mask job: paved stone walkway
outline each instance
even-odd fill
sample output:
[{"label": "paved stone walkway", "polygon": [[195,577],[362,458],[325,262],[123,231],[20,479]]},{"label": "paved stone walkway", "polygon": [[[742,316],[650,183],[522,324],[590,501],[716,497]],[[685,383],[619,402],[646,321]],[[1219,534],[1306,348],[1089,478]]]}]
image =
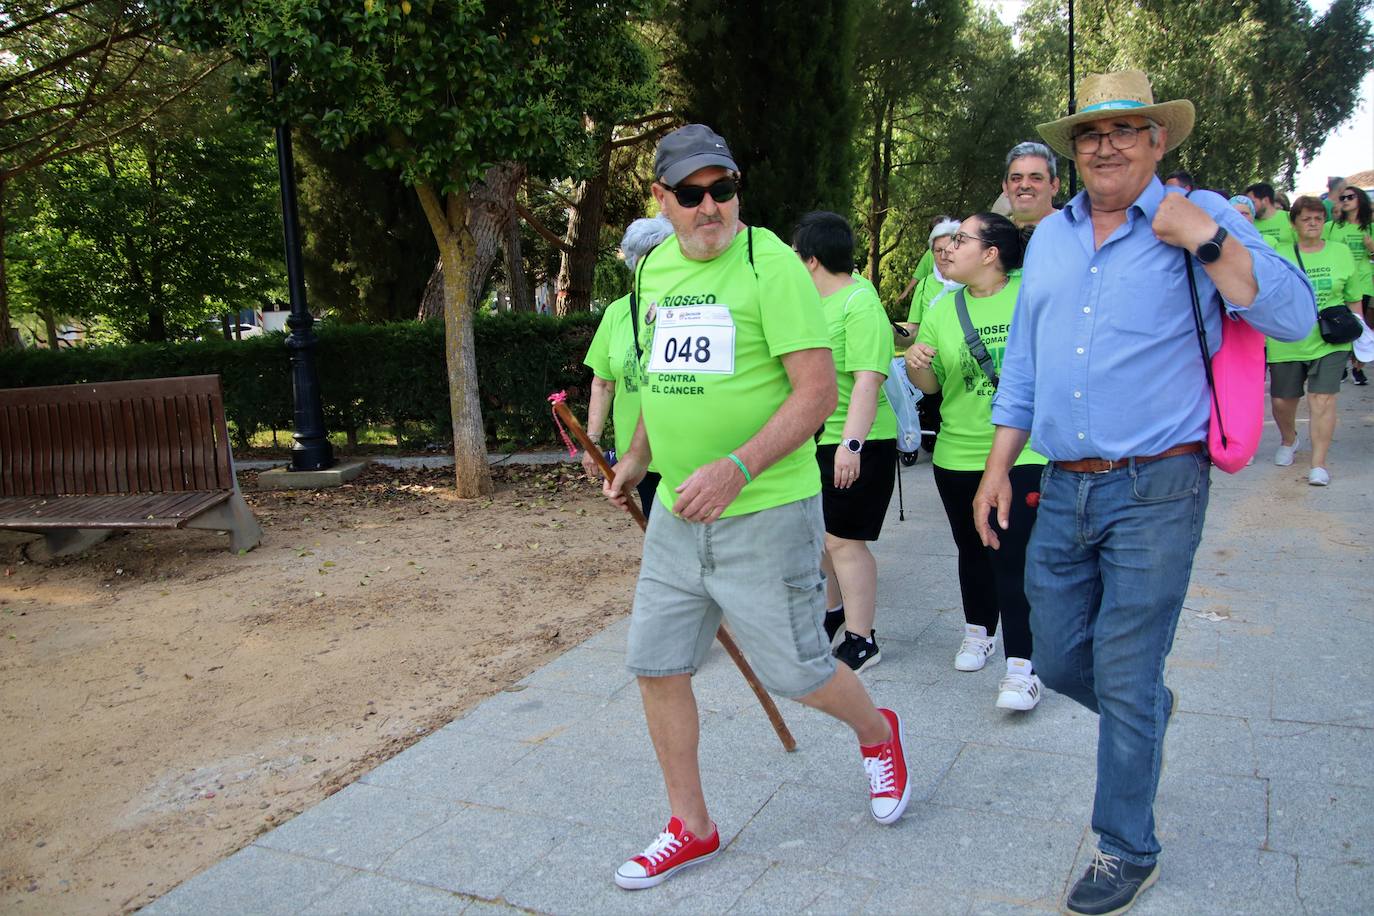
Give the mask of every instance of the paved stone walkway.
[{"label": "paved stone walkway", "polygon": [[[622,666],[625,622],[618,623],[146,908],[148,914],[559,913],[1033,913],[1052,911],[1094,848],[1088,824],[1094,777],[1095,719],[1053,692],[1028,716],[993,708],[1001,663],[969,675],[951,667],[962,621],[951,540],[925,463],[903,472],[907,521],[897,522],[895,505],[879,547],[881,663],[863,676],[878,701],[900,710],[906,725],[914,801],[898,825],[882,828],[867,815],[866,785],[852,737],[821,715],[789,703],[783,709],[801,747],[786,755],[735,670],[719,649],[698,677],[705,787],[727,848],[714,863],[645,892],[621,892],[610,880],[615,865],[647,844],[666,821],[665,803],[636,688]],[[1163,849],[1161,879],[1134,910],[1139,914],[1374,913],[1374,592],[1370,546],[1374,528],[1374,389],[1345,386],[1329,489],[1305,484],[1306,450],[1292,469],[1272,466],[1273,428],[1255,466],[1235,478],[1214,471],[1212,505],[1167,676],[1181,696],[1156,809]]]}]

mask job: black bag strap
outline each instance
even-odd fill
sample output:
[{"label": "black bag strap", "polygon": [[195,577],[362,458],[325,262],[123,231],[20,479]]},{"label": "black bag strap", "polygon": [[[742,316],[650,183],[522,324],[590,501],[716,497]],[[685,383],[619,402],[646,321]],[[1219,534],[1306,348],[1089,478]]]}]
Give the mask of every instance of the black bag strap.
[{"label": "black bag strap", "polygon": [[964,289],[960,288],[956,293],[955,308],[965,341],[971,354],[995,389],[999,386],[999,377],[994,368],[993,361],[984,343],[973,324],[966,303]]},{"label": "black bag strap", "polygon": [[[1299,268],[1306,276],[1306,269],[1297,243],[1295,242],[1293,247],[1294,253]],[[1321,315],[1321,309],[1316,304],[1314,295],[1314,309],[1320,321]]]},{"label": "black bag strap", "polygon": [[1223,448],[1227,446],[1228,441],[1225,431],[1214,379],[1210,350],[1207,338],[1194,271],[1192,254],[1184,248],[1182,252],[1190,291],[1196,331],[1207,381],[1212,401],[1213,413],[1216,418]]}]

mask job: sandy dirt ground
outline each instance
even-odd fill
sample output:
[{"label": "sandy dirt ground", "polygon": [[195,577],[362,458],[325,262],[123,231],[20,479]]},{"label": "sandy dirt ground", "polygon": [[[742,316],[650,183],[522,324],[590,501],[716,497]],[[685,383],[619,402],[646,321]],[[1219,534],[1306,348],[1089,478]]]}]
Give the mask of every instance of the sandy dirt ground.
[{"label": "sandy dirt ground", "polygon": [[371,469],[352,486],[333,491],[255,492],[251,471],[239,478],[266,534],[262,546],[244,556],[229,553],[225,536],[210,532],[160,532],[117,536],[82,555],[43,566],[27,560],[28,535],[0,534],[0,909],[7,913],[119,913],[137,908],[350,782],[404,748],[627,612],[638,560],[639,531],[570,467],[499,470],[497,494],[487,501],[456,500],[449,472]]}]

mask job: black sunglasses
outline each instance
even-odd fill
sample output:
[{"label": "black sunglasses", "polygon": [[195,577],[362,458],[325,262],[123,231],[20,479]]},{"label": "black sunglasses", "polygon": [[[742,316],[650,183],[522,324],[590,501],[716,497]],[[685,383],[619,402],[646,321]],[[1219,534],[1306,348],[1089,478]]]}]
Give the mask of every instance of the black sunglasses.
[{"label": "black sunglasses", "polygon": [[662,186],[673,194],[678,204],[685,208],[695,208],[701,204],[708,193],[716,203],[724,203],[733,199],[739,191],[741,182],[732,176],[718,180],[707,187],[691,185],[674,187]]},{"label": "black sunglasses", "polygon": [[1358,199],[1356,194],[1352,193],[1348,194],[1342,194],[1339,196],[1339,200],[1344,201],[1349,201]]}]

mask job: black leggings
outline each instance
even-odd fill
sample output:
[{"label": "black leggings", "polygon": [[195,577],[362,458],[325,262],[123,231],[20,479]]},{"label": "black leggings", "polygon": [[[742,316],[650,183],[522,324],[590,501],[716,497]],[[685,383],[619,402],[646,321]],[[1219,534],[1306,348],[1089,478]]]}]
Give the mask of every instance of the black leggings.
[{"label": "black leggings", "polygon": [[[933,470],[935,482],[946,512],[958,553],[958,571],[966,623],[984,626],[990,636],[996,632],[1000,610],[1004,651],[1008,657],[1031,659],[1032,641],[1029,620],[1029,607],[1024,591],[1024,568],[1027,542],[1036,517],[1042,465],[1017,465],[1010,470],[1012,497],[1008,531],[1003,531],[997,523],[995,512],[989,519],[1000,540],[1000,548],[995,550],[983,546],[973,522],[972,503],[982,477],[982,471],[952,471],[935,466]],[[1037,497],[1028,502],[1027,496],[1033,492]]]}]

